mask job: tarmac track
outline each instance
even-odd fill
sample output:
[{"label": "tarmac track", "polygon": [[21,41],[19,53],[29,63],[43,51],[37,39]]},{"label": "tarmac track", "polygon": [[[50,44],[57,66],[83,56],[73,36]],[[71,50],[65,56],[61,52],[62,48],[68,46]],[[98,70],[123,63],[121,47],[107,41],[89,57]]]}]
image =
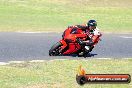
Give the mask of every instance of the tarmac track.
[{"label": "tarmac track", "polygon": [[[10,32],[1,32],[0,35],[0,60],[1,62],[12,61],[20,61],[39,60],[43,60],[60,59],[81,59],[84,57],[79,58],[74,56],[60,56],[50,57],[48,54],[48,52],[51,46],[61,39],[61,34],[63,33],[28,33]],[[125,58],[132,58],[132,34],[103,34],[102,39],[98,44],[93,50],[91,53],[91,56],[84,59],[97,58],[118,58],[116,59]]]}]

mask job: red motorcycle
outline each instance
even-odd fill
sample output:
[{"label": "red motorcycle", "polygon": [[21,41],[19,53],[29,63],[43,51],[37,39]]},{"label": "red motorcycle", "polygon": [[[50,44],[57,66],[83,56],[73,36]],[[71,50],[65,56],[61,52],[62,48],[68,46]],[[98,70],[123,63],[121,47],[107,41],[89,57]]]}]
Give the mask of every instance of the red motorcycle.
[{"label": "red motorcycle", "polygon": [[[87,56],[89,52],[91,52],[95,45],[96,44],[97,44],[100,39],[100,37],[98,37],[98,39],[92,44],[87,45],[82,43],[85,39],[86,42],[86,40],[90,40],[90,38],[87,34],[83,35],[82,35],[79,37],[75,36],[77,35],[75,34],[71,36],[72,35],[68,35],[64,32],[62,36],[63,37],[60,41],[53,45],[49,51],[49,55],[52,56],[56,56],[65,55],[78,54],[76,55],[86,57]],[[67,35],[66,38],[67,36],[68,40],[64,38],[65,35]]]}]

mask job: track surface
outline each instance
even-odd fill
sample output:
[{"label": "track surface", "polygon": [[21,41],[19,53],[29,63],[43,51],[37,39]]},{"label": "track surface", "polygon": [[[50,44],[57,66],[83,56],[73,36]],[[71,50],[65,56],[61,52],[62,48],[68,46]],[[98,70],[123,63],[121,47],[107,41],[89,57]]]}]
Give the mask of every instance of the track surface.
[{"label": "track surface", "polygon": [[[24,33],[6,32],[1,32],[0,35],[0,61],[5,61],[3,62],[10,61],[14,61],[12,60],[18,61],[29,60],[33,60],[40,59],[38,60],[59,59],[66,59],[64,58],[71,59],[78,59],[78,57],[68,56],[48,57],[48,51],[52,45],[56,43],[57,41],[61,39],[61,34],[63,33]],[[91,53],[91,57],[87,57],[86,59],[88,59],[92,57],[97,58],[131,58],[132,56],[132,34],[103,34],[102,39],[99,43],[93,50]]]}]

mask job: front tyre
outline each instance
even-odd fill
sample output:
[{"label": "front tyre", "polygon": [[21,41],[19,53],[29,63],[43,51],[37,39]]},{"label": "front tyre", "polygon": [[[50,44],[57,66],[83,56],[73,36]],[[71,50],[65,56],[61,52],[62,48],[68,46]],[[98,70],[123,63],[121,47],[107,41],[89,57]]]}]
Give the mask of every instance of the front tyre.
[{"label": "front tyre", "polygon": [[61,45],[63,45],[59,42],[57,42],[57,43],[53,45],[49,51],[49,56],[55,56],[60,55],[59,49],[60,50],[61,49]]}]

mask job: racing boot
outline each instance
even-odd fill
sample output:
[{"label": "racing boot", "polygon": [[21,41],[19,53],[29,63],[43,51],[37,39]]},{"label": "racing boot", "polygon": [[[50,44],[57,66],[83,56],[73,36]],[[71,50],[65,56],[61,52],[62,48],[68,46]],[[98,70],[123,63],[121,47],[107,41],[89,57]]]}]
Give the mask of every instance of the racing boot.
[{"label": "racing boot", "polygon": [[90,51],[90,46],[85,46],[84,48],[84,52],[83,56],[85,59],[88,55]]}]

